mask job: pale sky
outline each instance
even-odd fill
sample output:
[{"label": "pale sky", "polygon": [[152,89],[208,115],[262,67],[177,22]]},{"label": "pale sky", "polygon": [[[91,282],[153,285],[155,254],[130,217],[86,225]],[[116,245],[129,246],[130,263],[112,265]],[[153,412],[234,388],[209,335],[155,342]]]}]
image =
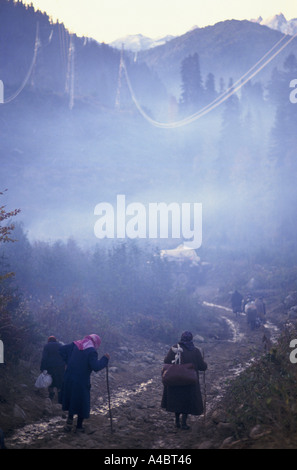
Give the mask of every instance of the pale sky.
[{"label": "pale sky", "polygon": [[80,36],[92,37],[98,41],[108,43],[123,36],[140,33],[151,38],[155,38],[169,34],[174,35],[184,34],[194,26],[202,27],[229,19],[248,20],[257,18],[261,16],[265,19],[276,14],[283,13],[288,20],[297,17],[297,0],[291,0],[167,0],[25,0],[24,3],[33,4],[35,8],[45,12],[55,20],[58,19],[65,24],[66,28]]}]

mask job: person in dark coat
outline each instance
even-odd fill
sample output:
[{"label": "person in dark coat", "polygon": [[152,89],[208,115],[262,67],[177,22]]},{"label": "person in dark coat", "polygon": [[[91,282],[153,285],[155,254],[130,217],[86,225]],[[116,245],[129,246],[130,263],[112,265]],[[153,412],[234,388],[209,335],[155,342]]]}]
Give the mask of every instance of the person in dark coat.
[{"label": "person in dark coat", "polygon": [[255,303],[258,317],[261,323],[264,324],[266,323],[266,305],[263,299],[263,297],[260,297],[255,299]]},{"label": "person in dark coat", "polygon": [[256,304],[254,303],[256,302],[252,300],[248,302],[245,307],[245,312],[247,316],[247,322],[250,326],[251,330],[255,330],[255,329],[257,326],[257,317],[258,319]]},{"label": "person in dark coat", "polygon": [[62,344],[58,342],[54,336],[50,336],[46,345],[44,346],[42,356],[40,370],[42,372],[45,370],[51,375],[52,379],[52,385],[48,388],[49,392],[49,398],[53,399],[55,394],[53,389],[56,388],[59,395],[62,385],[65,368],[65,363],[59,354],[59,350]]},{"label": "person in dark coat", "polygon": [[238,313],[242,311],[242,305],[243,297],[236,289],[231,296],[231,303],[233,312],[237,315],[236,316],[237,318]]},{"label": "person in dark coat", "polygon": [[60,353],[67,366],[64,376],[61,398],[62,409],[69,412],[65,430],[70,431],[72,427],[74,414],[78,416],[76,430],[78,432],[84,432],[83,420],[89,418],[90,412],[90,389],[91,387],[90,378],[92,371],[98,372],[107,366],[110,357],[107,353],[98,360],[97,350],[102,342],[98,335],[92,334],[85,337],[83,340],[75,341],[60,348]]},{"label": "person in dark coat", "polygon": [[[175,421],[176,427],[183,429],[189,429],[187,422],[187,418],[189,414],[194,415],[202,415],[204,410],[199,381],[199,371],[204,371],[207,369],[207,365],[203,359],[200,350],[193,345],[193,334],[187,331],[182,334],[180,342],[177,344],[182,348],[181,359],[181,363],[191,363],[193,364],[197,374],[197,383],[193,385],[179,386],[164,386],[161,405],[166,411],[175,413]],[[164,364],[171,364],[175,359],[175,353],[171,347],[164,360]],[[180,423],[180,415],[182,415],[182,423]],[[175,344],[173,348],[178,347]]]}]

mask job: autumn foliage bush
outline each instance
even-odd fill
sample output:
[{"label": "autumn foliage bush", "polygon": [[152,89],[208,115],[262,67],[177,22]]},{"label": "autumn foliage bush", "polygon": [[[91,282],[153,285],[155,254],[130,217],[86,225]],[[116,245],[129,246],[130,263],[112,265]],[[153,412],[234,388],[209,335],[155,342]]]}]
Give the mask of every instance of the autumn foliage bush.
[{"label": "autumn foliage bush", "polygon": [[[0,340],[4,343],[5,363],[15,362],[23,355],[29,352],[30,346],[36,337],[36,332],[33,326],[32,318],[22,302],[19,293],[12,284],[12,280],[14,273],[10,271],[4,262],[2,261],[0,275]],[[14,226],[11,220],[21,211],[19,209],[8,212],[3,204],[0,208],[0,245],[17,242],[13,236]],[[3,192],[0,192],[0,196],[3,196]]]}]

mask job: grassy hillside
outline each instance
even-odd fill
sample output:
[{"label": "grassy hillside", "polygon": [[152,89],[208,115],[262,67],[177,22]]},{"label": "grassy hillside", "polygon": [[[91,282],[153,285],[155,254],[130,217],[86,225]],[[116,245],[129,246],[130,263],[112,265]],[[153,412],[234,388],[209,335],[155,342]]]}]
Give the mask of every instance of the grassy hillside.
[{"label": "grassy hillside", "polygon": [[232,447],[237,448],[296,448],[297,442],[297,409],[296,405],[297,395],[296,385],[297,377],[297,364],[290,362],[290,355],[293,350],[290,346],[290,341],[297,338],[297,325],[291,323],[283,332],[277,344],[272,347],[262,359],[258,360],[231,383],[223,405],[227,411],[228,421],[232,424],[235,440]]}]

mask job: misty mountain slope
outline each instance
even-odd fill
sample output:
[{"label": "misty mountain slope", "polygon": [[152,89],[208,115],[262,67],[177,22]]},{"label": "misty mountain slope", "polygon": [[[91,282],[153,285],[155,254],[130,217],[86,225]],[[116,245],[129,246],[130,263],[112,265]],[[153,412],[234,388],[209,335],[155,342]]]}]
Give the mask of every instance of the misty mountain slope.
[{"label": "misty mountain slope", "polygon": [[[204,79],[209,72],[215,75],[217,90],[219,86],[219,81],[222,77],[227,85],[230,77],[237,80],[262,58],[282,37],[282,33],[249,21],[230,20],[218,23],[204,28],[196,29],[176,38],[161,46],[138,54],[138,61],[144,61],[154,70],[158,71],[159,76],[170,92],[179,98],[180,90],[180,68],[182,60],[187,56],[195,53],[199,54],[201,70]],[[270,77],[272,69],[284,61],[285,57],[296,48],[297,41],[296,39],[254,79],[266,82]]]},{"label": "misty mountain slope", "polygon": [[[24,85],[33,86],[35,90],[49,91],[63,95],[73,87],[76,97],[86,98],[102,106],[114,107],[117,93],[120,61],[120,51],[105,44],[101,44],[89,38],[79,37],[75,34],[71,34],[62,23],[55,23],[45,14],[19,2],[15,3],[11,0],[5,0],[0,3],[0,72],[4,87],[5,100],[9,99]],[[138,64],[126,58],[126,65],[139,97],[148,107],[151,102],[150,95],[154,92],[159,100],[167,100],[166,90],[156,75],[152,73],[144,64]],[[123,88],[121,99],[123,104],[131,101],[130,95]],[[27,76],[31,69],[31,75]]]},{"label": "misty mountain slope", "polygon": [[[1,147],[1,163],[0,188],[9,190],[7,196],[10,204],[22,207],[21,219],[29,226],[41,223],[44,218],[50,226],[50,220],[62,220],[66,231],[72,234],[73,224],[77,230],[84,228],[77,219],[84,219],[88,213],[91,220],[95,221],[93,214],[95,205],[100,202],[114,202],[116,194],[124,194],[128,197],[139,197],[149,191],[153,193],[166,181],[175,188],[179,177],[171,149],[171,138],[165,140],[158,129],[152,129],[136,115],[124,115],[111,110],[102,111],[99,107],[90,107],[78,101],[72,111],[68,110],[67,101],[46,94],[25,92],[9,108],[5,106],[0,109],[0,118],[5,124]],[[92,238],[92,226],[87,225]],[[39,233],[42,237],[47,234]]]},{"label": "misty mountain slope", "polygon": [[[71,236],[94,241],[94,207],[101,202],[115,203],[117,194],[124,194],[130,202],[195,202],[203,204],[203,230],[205,243],[220,243],[240,246],[265,244],[265,236],[271,241],[277,239],[280,224],[282,236],[287,237],[286,229],[290,223],[290,234],[295,234],[288,202],[292,205],[297,197],[293,177],[296,166],[294,155],[296,112],[297,108],[289,99],[289,82],[297,76],[296,57],[287,58],[289,47],[283,52],[287,60],[279,63],[279,71],[268,77],[263,87],[254,81],[224,102],[214,111],[188,125],[176,127],[173,122],[189,115],[200,106],[200,100],[181,105],[177,100],[169,100],[166,88],[158,76],[170,73],[175,87],[180,87],[180,61],[200,46],[203,53],[200,60],[203,79],[214,66],[216,87],[220,76],[245,73],[247,68],[282,37],[281,33],[251,22],[227,21],[211,27],[196,30],[142,55],[143,60],[135,63],[125,56],[129,76],[138,101],[149,117],[174,124],[169,129],[157,128],[140,115],[131,96],[124,75],[121,82],[119,107],[115,106],[117,94],[120,52],[73,35],[75,59],[68,78],[68,60],[60,36],[71,43],[69,33],[43,16],[40,24],[41,48],[28,81],[16,98],[0,107],[1,137],[0,157],[1,161],[0,190],[7,188],[4,204],[22,209],[21,218],[33,238],[67,238]],[[5,98],[16,91],[28,70],[36,31],[36,12],[7,0],[6,22],[0,33],[8,51],[0,58],[7,74],[4,78]],[[17,26],[24,29],[23,54],[27,61],[20,62],[20,35],[13,36],[13,31]],[[216,97],[216,90],[201,90],[206,104]],[[191,86],[193,71],[184,69],[184,87]],[[263,237],[262,222],[264,217],[267,228]],[[73,85],[71,94],[65,88],[66,83]],[[10,52],[15,61],[9,62]]]}]

